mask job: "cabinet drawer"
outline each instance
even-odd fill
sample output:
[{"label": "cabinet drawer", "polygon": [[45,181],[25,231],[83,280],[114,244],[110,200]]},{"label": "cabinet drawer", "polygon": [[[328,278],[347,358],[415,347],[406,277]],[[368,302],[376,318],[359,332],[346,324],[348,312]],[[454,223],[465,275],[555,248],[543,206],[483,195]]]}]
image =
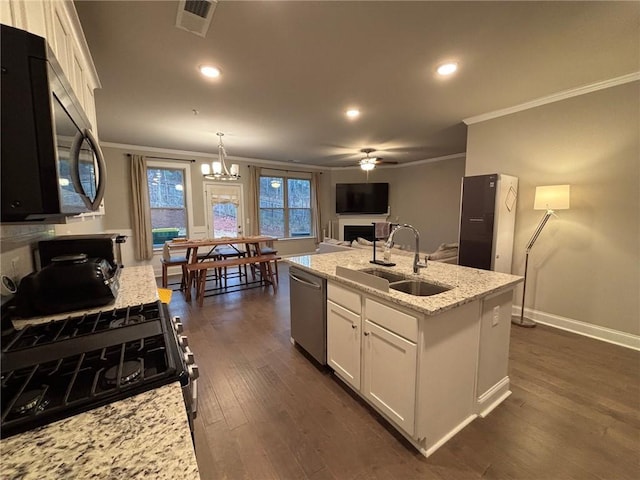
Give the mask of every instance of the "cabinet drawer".
[{"label": "cabinet drawer", "polygon": [[359,294],[330,282],[328,283],[327,298],[335,303],[344,307],[358,314],[361,312],[361,298]]},{"label": "cabinet drawer", "polygon": [[417,318],[380,303],[369,298],[365,299],[365,318],[379,325],[404,338],[416,343],[418,337]]}]

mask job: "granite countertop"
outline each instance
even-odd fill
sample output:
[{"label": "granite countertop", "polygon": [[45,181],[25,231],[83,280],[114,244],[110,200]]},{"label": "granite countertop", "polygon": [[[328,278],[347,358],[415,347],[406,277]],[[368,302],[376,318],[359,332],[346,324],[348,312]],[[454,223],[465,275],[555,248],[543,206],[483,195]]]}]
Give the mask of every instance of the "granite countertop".
[{"label": "granite countertop", "polygon": [[5,439],[1,440],[1,479],[82,479],[89,478],[112,479],[165,479],[198,480],[199,475],[182,396],[180,384],[177,382]]},{"label": "granite countertop", "polygon": [[[0,440],[0,479],[80,479],[89,478],[112,479],[167,479],[198,480],[199,475],[180,382],[171,384],[88,411],[63,420]],[[124,267],[121,272],[119,293],[115,303],[95,309],[76,311],[63,314],[13,321],[17,329],[32,323],[44,323],[73,316],[158,301],[158,292],[152,266]]]},{"label": "granite countertop", "polygon": [[[397,264],[393,267],[385,267],[371,264],[372,253],[371,249],[289,257],[282,259],[289,263],[309,272],[364,292],[368,294],[427,315],[434,315],[488,295],[513,288],[522,281],[523,277],[491,271],[477,269],[433,261],[429,261],[427,268],[420,269],[418,274],[413,274],[413,256],[392,254],[391,261]],[[428,297],[415,296],[391,289],[387,292],[336,275],[336,266],[357,270],[374,268],[390,271],[451,288],[446,292]]]},{"label": "granite countertop", "polygon": [[45,323],[55,320],[59,320],[88,313],[96,313],[102,311],[154,302],[158,300],[158,294],[156,281],[152,266],[134,266],[121,268],[119,282],[119,291],[115,302],[110,304],[90,309],[86,309],[39,317],[33,317],[13,321],[15,328],[21,328],[29,324],[38,324]]}]

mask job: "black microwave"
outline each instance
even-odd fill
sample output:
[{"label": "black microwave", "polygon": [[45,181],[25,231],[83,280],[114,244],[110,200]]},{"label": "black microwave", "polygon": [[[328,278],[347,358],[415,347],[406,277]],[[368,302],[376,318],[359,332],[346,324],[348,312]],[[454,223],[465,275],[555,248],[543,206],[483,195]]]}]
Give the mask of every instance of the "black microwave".
[{"label": "black microwave", "polygon": [[63,72],[44,38],[12,27],[1,25],[0,35],[1,51],[1,119],[1,155],[0,159],[1,177],[1,222],[28,222],[59,223],[66,217],[97,210],[103,198],[106,182],[106,166],[99,146],[91,131],[90,123]]}]

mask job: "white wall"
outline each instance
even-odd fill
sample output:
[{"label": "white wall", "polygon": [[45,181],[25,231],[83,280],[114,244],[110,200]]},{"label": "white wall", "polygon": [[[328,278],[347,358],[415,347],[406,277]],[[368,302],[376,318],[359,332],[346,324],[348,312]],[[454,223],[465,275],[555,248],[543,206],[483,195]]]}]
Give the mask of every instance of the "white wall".
[{"label": "white wall", "polygon": [[535,245],[530,256],[526,306],[551,319],[577,321],[635,335],[640,334],[640,166],[640,123],[639,119],[640,83],[636,81],[534,108],[469,126],[467,150],[466,175],[500,172],[519,176],[519,196],[517,209],[513,272],[522,274],[524,270],[524,248],[544,212],[533,210],[534,189],[537,185],[571,184],[571,210],[558,211],[558,217],[550,220]]}]

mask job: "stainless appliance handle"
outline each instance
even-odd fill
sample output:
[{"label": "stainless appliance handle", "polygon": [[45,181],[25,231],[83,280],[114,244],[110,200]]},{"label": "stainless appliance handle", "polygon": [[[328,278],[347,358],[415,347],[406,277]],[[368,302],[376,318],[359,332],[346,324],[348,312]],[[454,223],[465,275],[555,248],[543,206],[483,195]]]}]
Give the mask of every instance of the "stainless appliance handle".
[{"label": "stainless appliance handle", "polygon": [[321,285],[307,281],[296,276],[290,272],[289,271],[289,276],[292,280],[296,281],[305,285],[319,290],[321,289]]},{"label": "stainless appliance handle", "polygon": [[106,170],[106,163],[99,145],[91,130],[85,128],[84,134],[91,145],[96,157],[98,172],[98,184],[95,198],[91,204],[92,211],[96,211],[99,207],[104,197],[106,186],[107,175]]},{"label": "stainless appliance handle", "polygon": [[192,381],[191,379],[191,411],[192,417],[194,420],[197,416],[198,396],[197,379],[193,379]]},{"label": "stainless appliance handle", "polygon": [[[86,207],[93,211],[97,210],[104,197],[106,186],[106,164],[102,153],[97,141],[89,129],[84,129],[84,132],[78,132],[75,137],[70,150],[71,172],[72,182],[75,190],[81,197]],[[86,193],[80,181],[79,164],[79,157],[83,140],[88,140],[97,163],[97,172],[98,182],[95,199],[91,200]]]}]

